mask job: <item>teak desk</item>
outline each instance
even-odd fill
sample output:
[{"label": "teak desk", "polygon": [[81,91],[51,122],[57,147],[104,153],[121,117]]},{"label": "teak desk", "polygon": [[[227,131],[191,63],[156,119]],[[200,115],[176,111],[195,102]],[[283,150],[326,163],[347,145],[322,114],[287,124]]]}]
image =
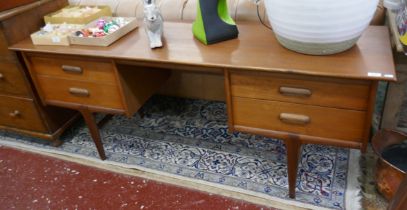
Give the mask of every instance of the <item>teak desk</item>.
[{"label": "teak desk", "polygon": [[100,112],[132,116],[169,76],[172,70],[201,71],[224,74],[230,131],[240,131],[284,140],[287,148],[289,191],[290,197],[295,197],[297,167],[301,145],[309,143],[330,145],[365,150],[368,142],[378,80],[396,81],[395,71],[387,27],[369,27],[355,47],[346,52],[329,56],[310,56],[300,54],[287,50],[278,44],[271,31],[258,24],[239,24],[240,35],[238,39],[208,46],[203,45],[193,38],[191,31],[191,24],[181,23],[166,23],[164,28],[165,48],[150,50],[144,30],[139,28],[108,47],[69,46],[34,46],[29,38],[11,46],[12,50],[21,51],[36,87],[44,104],[72,108],[80,111],[84,117],[102,159],[105,157],[97,126],[92,116],[92,112]]}]

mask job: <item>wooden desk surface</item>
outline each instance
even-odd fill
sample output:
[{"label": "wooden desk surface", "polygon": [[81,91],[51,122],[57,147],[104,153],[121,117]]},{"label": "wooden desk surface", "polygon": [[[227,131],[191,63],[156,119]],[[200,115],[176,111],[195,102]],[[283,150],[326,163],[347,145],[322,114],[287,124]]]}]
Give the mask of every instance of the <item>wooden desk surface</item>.
[{"label": "wooden desk surface", "polygon": [[148,45],[147,36],[142,26],[108,47],[97,47],[73,45],[68,47],[62,46],[39,46],[33,45],[30,37],[10,47],[10,49],[19,51],[45,53],[112,58],[116,60],[124,60],[194,65],[199,66],[223,68],[295,73],[301,74],[377,80],[387,80],[392,81],[396,80],[394,63],[390,44],[388,28],[380,26],[370,26],[358,42],[356,46],[345,52],[329,56],[316,56],[304,55],[287,50],[280,45],[271,31],[259,24],[239,24],[240,38],[208,46],[202,44],[193,38],[191,24],[166,22],[164,27],[165,47],[161,49],[151,50]]}]

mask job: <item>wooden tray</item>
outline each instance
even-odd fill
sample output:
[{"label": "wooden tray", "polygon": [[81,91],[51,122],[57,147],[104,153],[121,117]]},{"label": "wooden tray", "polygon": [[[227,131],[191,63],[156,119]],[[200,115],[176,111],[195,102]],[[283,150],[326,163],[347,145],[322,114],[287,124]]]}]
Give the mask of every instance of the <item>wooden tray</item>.
[{"label": "wooden tray", "polygon": [[[120,38],[138,27],[138,24],[136,18],[128,17],[123,17],[126,21],[130,21],[130,22],[116,31],[103,37],[78,37],[73,35],[69,36],[70,42],[71,44],[76,45],[80,45],[101,46],[108,46]],[[94,27],[95,27],[97,20],[94,21],[85,26],[85,28]],[[103,20],[109,21],[113,19],[118,17],[102,17]]]},{"label": "wooden tray", "polygon": [[45,35],[39,35],[40,31],[38,31],[32,34],[31,33],[31,38],[34,45],[56,45],[69,46],[70,44],[68,36],[63,36]]},{"label": "wooden tray", "polygon": [[[87,6],[83,5],[81,6],[67,6],[62,9],[44,16],[44,20],[46,23],[57,24],[67,23],[68,24],[82,24],[84,25],[89,23],[90,22],[103,16],[112,16],[112,14],[111,10],[109,6]],[[56,17],[54,16],[61,12],[65,9],[80,8],[84,8],[87,7],[96,7],[100,9],[101,10],[93,14],[87,16],[75,17]]]}]

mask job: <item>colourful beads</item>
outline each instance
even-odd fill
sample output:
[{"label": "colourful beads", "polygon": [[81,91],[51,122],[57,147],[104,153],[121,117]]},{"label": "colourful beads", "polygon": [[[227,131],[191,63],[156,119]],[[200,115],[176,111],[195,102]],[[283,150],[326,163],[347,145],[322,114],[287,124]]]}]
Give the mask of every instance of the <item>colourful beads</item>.
[{"label": "colourful beads", "polygon": [[86,28],[83,29],[75,32],[75,36],[82,37],[102,37],[115,32],[128,23],[129,22],[126,22],[124,18],[116,18],[109,21],[102,19],[97,20],[94,27]]}]

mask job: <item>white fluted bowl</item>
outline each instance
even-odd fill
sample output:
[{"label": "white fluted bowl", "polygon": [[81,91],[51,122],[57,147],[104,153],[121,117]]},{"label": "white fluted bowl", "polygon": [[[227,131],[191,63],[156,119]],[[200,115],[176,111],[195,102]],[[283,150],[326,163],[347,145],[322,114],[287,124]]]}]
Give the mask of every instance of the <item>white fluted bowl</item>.
[{"label": "white fluted bowl", "polygon": [[344,51],[352,47],[357,41],[363,32],[368,26],[375,12],[379,0],[265,0],[265,5],[268,17],[274,32],[278,40],[284,47],[301,53],[317,55],[323,55],[332,54]]}]

